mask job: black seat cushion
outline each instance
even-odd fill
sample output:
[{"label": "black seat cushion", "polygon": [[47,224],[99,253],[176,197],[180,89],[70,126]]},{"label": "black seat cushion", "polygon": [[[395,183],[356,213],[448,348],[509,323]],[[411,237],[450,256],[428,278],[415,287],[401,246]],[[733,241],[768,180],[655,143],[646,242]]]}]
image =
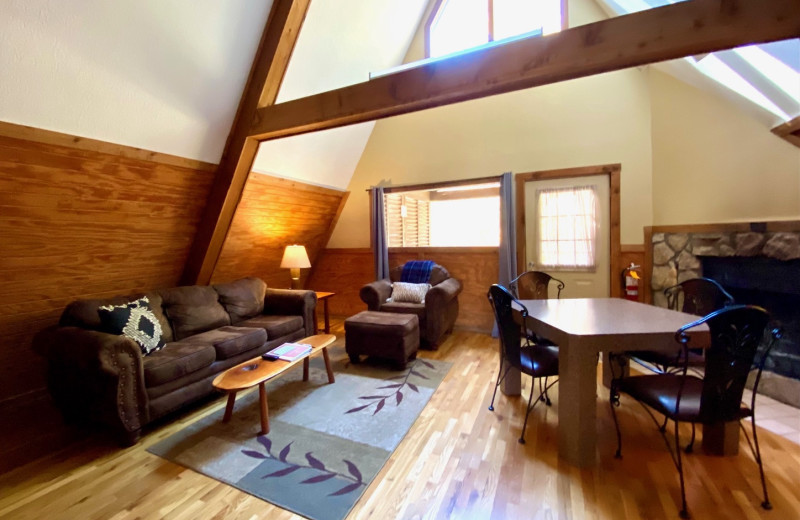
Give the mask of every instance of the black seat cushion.
[{"label": "black seat cushion", "polygon": [[[683,366],[683,358],[681,350],[676,350],[671,352],[667,351],[636,351],[628,352],[629,355],[640,360],[659,366]],[[694,367],[703,366],[705,362],[704,355],[700,352],[696,352],[690,349],[689,353],[688,366]]]},{"label": "black seat cushion", "polygon": [[520,351],[520,361],[523,369],[526,373],[534,375],[536,377],[545,377],[558,375],[558,353],[559,351],[557,347],[550,347],[537,346],[533,347],[523,347]]},{"label": "black seat cushion", "polygon": [[[617,388],[621,391],[642,402],[671,419],[688,422],[704,422],[701,413],[701,400],[703,385],[702,379],[694,376],[685,376],[686,380],[681,393],[680,409],[676,411],[676,403],[678,394],[683,376],[668,374],[661,374],[657,375],[633,376],[623,378],[617,381]],[[751,415],[750,409],[742,404],[740,411],[740,419]]]}]

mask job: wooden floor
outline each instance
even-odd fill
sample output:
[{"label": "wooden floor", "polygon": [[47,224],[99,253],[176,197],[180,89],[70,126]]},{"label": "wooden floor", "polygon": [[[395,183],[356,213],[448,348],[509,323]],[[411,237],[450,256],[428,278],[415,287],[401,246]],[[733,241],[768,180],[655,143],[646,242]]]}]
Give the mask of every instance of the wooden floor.
[{"label": "wooden floor", "polygon": [[[640,407],[624,397],[619,413],[623,432],[623,460],[614,459],[615,442],[605,389],[598,387],[599,466],[594,470],[579,470],[558,460],[556,447],[557,397],[552,408],[539,407],[532,413],[525,446],[517,443],[524,412],[523,399],[499,397],[493,414],[487,410],[498,365],[496,341],[483,334],[456,332],[436,352],[422,351],[423,356],[453,362],[452,369],[402,443],[347,518],[591,519],[678,518],[679,484],[677,474],[658,432]],[[291,519],[297,516],[219,482],[145,452],[147,447],[224,405],[222,397],[148,433],[138,445],[122,450],[97,437],[0,477],[0,518],[26,519],[245,518]],[[774,511],[762,511],[757,468],[743,440],[738,457],[716,458],[696,453],[685,458],[690,512],[695,519],[762,518],[776,520],[800,518],[800,446],[762,429],[760,437]],[[331,350],[334,357],[345,356],[341,338]],[[342,324],[337,319],[332,332],[343,338]]]}]

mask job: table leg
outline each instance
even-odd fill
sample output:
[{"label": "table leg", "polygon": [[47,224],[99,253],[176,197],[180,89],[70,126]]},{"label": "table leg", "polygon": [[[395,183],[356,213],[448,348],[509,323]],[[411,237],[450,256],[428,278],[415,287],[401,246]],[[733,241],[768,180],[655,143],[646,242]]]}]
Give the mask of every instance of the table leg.
[{"label": "table leg", "polygon": [[328,298],[327,298],[323,300],[324,320],[324,331],[326,334],[330,334],[329,311],[328,302]]},{"label": "table leg", "polygon": [[702,446],[703,450],[706,454],[720,456],[728,456],[737,455],[739,450],[739,432],[740,428],[738,420],[724,423],[703,424],[702,430],[703,434]]},{"label": "table leg", "polygon": [[307,356],[303,361],[303,381],[308,381],[309,379],[309,359]]},{"label": "table leg", "polygon": [[327,373],[328,377],[328,383],[334,383],[335,381],[333,371],[331,365],[329,355],[326,346],[322,350]]},{"label": "table leg", "polygon": [[269,424],[268,413],[268,408],[267,397],[265,385],[262,381],[259,385],[259,398],[260,402],[261,424],[261,434],[268,434],[270,430]]},{"label": "table leg", "polygon": [[230,421],[234,407],[234,404],[236,396],[236,391],[228,392],[228,397],[227,401],[226,408],[223,418],[223,423],[226,423]]},{"label": "table leg", "polygon": [[597,357],[595,353],[578,345],[559,345],[558,422],[558,442],[559,456],[577,467],[592,467],[596,462],[596,397]]}]

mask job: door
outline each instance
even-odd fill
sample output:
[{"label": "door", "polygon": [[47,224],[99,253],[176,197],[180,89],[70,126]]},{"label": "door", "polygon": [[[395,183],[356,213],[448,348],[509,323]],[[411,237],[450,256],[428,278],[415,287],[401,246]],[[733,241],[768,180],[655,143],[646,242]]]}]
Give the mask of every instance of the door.
[{"label": "door", "polygon": [[[542,270],[565,282],[565,287],[561,294],[561,298],[610,297],[610,191],[608,174],[587,176],[525,181],[525,270]],[[588,232],[585,216],[592,206],[595,233],[593,261],[587,267],[585,259],[591,254],[586,251],[586,236]],[[580,227],[577,231],[571,228],[570,222]],[[577,251],[574,255],[568,251],[573,248]],[[551,297],[555,296],[551,284]]]}]

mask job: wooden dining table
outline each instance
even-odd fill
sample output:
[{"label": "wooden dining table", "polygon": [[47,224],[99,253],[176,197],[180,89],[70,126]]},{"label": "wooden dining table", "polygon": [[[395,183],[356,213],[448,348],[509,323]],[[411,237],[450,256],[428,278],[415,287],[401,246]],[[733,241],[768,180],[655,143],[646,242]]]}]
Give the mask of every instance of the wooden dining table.
[{"label": "wooden dining table", "polygon": [[[559,346],[558,418],[558,444],[559,456],[577,467],[590,467],[596,464],[597,365],[599,354],[603,354],[604,384],[609,385],[611,378],[609,353],[633,350],[673,350],[680,347],[673,336],[680,327],[699,318],[693,315],[618,298],[521,300],[529,312],[525,326],[537,335],[547,339]],[[709,340],[708,327],[701,325],[690,332],[691,346],[706,347]]]}]

